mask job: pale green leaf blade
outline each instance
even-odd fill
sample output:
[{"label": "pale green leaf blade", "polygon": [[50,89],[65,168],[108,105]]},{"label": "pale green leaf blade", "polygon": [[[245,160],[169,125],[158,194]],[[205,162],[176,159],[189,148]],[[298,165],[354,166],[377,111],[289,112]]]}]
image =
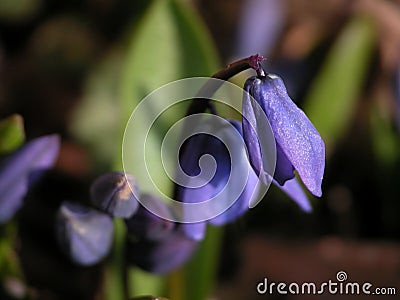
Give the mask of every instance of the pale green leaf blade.
[{"label": "pale green leaf blade", "polygon": [[21,116],[16,114],[0,121],[0,154],[5,154],[10,152],[21,146],[25,139],[25,134],[23,120]]},{"label": "pale green leaf blade", "polygon": [[121,49],[115,48],[105,56],[105,57],[93,70],[89,75],[85,83],[82,101],[72,116],[70,130],[73,136],[89,149],[93,160],[98,170],[104,171],[108,169],[112,162],[121,142],[120,129],[122,125],[121,118],[121,108],[117,97],[121,74],[121,69],[124,57]]},{"label": "pale green leaf blade", "polygon": [[[128,52],[123,75],[121,89],[121,98],[124,115],[123,120],[127,121],[130,115],[138,103],[147,95],[154,90],[166,84],[179,79],[196,76],[209,76],[218,69],[217,56],[211,40],[197,15],[181,1],[169,0],[156,0],[152,5],[137,29]],[[184,116],[187,104],[174,108],[172,113],[168,111],[161,116],[158,126],[147,138],[146,153],[149,163],[159,162],[162,136],[166,129],[175,121]],[[171,183],[164,173],[156,174],[154,180],[163,191],[170,191]],[[129,165],[136,165],[134,161],[144,159],[134,155],[123,158],[130,160]],[[147,128],[135,128],[135,134],[139,135],[147,133]],[[137,170],[136,175],[140,185],[142,181],[140,177],[148,170]],[[121,151],[117,151],[116,166],[121,167]],[[140,187],[145,191],[151,191],[152,187],[143,183]],[[148,109],[154,111],[161,110],[155,102]],[[131,145],[133,149],[137,145]],[[145,119],[146,115],[140,116]]]},{"label": "pale green leaf blade", "polygon": [[326,59],[319,74],[313,84],[308,96],[305,100],[304,109],[326,143],[328,151],[343,134],[350,122],[364,83],[366,78],[368,68],[371,61],[374,48],[375,36],[375,27],[371,20],[362,16],[358,16],[351,20],[346,26],[335,42]]}]

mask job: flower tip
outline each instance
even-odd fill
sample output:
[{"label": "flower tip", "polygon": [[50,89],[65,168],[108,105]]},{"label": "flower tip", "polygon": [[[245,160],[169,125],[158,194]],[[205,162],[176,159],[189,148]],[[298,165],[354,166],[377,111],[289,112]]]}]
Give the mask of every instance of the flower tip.
[{"label": "flower tip", "polygon": [[47,139],[55,142],[56,143],[60,143],[61,139],[59,135],[60,134],[50,134],[45,136],[42,138],[47,138]]},{"label": "flower tip", "polygon": [[61,143],[61,139],[59,135],[57,134],[50,134],[37,138],[37,139],[32,141],[32,143],[34,143],[42,145],[47,145],[45,146],[49,149],[57,150],[57,151],[53,151],[58,153],[59,147],[60,149]]},{"label": "flower tip", "polygon": [[[317,197],[321,197],[322,195],[322,182],[323,178],[318,176],[308,177],[304,176],[304,173],[302,174],[299,173],[300,177],[302,180],[307,189],[309,190],[311,194]],[[302,176],[303,174],[303,178]]]},{"label": "flower tip", "polygon": [[303,213],[304,212],[308,214],[312,213],[313,209],[310,203],[308,201],[307,203],[299,207],[302,209]]},{"label": "flower tip", "polygon": [[253,199],[249,202],[248,207],[250,209],[251,209],[258,205],[258,203],[260,203],[262,199],[263,198],[257,199],[259,198],[254,198],[256,199]]},{"label": "flower tip", "polygon": [[321,197],[322,195],[322,191],[321,187],[319,187],[315,190],[317,191],[313,191],[312,194],[318,197]]}]

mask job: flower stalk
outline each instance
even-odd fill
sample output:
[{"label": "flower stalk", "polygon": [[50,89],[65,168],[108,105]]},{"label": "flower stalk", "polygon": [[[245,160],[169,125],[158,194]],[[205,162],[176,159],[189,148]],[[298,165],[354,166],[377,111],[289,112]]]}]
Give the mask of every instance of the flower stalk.
[{"label": "flower stalk", "polygon": [[[227,65],[225,68],[219,71],[210,77],[213,79],[219,79],[223,81],[217,82],[214,80],[210,80],[202,87],[198,93],[200,95],[212,95],[216,92],[223,82],[228,80],[232,77],[248,69],[254,69],[257,73],[257,75],[262,77],[266,75],[260,63],[266,59],[264,57],[256,54],[245,58],[244,58]],[[193,114],[202,113],[209,109],[211,113],[216,114],[215,108],[213,104],[206,98],[195,98],[190,105],[186,114],[188,116]]]}]

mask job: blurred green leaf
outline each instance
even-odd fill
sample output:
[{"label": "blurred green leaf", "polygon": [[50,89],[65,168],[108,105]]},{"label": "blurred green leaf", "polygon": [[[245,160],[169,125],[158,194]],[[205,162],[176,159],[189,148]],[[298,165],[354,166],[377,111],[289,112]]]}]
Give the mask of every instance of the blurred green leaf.
[{"label": "blurred green leaf", "polygon": [[84,95],[81,104],[76,110],[72,117],[70,130],[72,134],[89,148],[98,170],[103,171],[107,170],[110,166],[116,153],[119,148],[118,144],[122,141],[119,136],[121,125],[121,112],[119,103],[117,97],[121,74],[121,68],[123,64],[123,57],[121,49],[114,49],[109,53],[99,65],[95,67],[93,71],[89,76],[84,88]]},{"label": "blurred green leaf", "polygon": [[131,296],[133,293],[137,296],[141,295],[145,295],[150,293],[155,294],[163,294],[165,287],[165,283],[161,275],[155,275],[139,269],[137,268],[130,268],[128,275],[129,280],[128,282],[130,289]]},{"label": "blurred green leaf", "polygon": [[196,300],[204,300],[209,298],[213,288],[214,288],[217,277],[216,275],[218,267],[218,258],[219,260],[221,242],[223,234],[223,227],[218,227],[208,226],[207,233],[198,250],[195,254],[193,258],[188,264],[186,268],[185,277],[186,282],[185,289],[185,299]]},{"label": "blurred green leaf", "polygon": [[35,16],[41,9],[43,0],[0,0],[0,19],[11,22],[25,21]]},{"label": "blurred green leaf", "polygon": [[11,222],[1,227],[0,230],[0,282],[6,278],[13,277],[21,279],[22,277],[22,271],[20,263],[19,258],[15,249],[15,244],[17,240],[17,229],[15,223]]},{"label": "blurred green leaf", "polygon": [[390,117],[389,112],[385,112],[376,102],[370,108],[369,115],[369,119],[372,142],[374,152],[380,163],[386,166],[394,166],[399,157],[400,153],[400,140],[397,133],[394,129]]},{"label": "blurred green leaf", "polygon": [[[197,15],[181,1],[169,0],[156,0],[151,6],[135,33],[124,67],[125,72],[122,79],[121,94],[124,116],[122,120],[127,121],[135,106],[149,93],[163,85],[179,79],[196,76],[209,76],[217,70],[218,66],[216,53],[212,42]],[[168,111],[161,116],[156,130],[152,131],[148,137],[147,157],[150,164],[159,161],[162,136],[165,131],[174,121],[184,116],[186,105],[175,106],[172,113]],[[154,180],[163,191],[170,191],[171,185],[169,180],[162,171],[155,175]],[[135,175],[143,191],[151,191],[152,186],[146,186],[141,179],[141,174],[145,174],[148,170],[138,170]],[[144,159],[133,155],[128,157],[130,165],[136,165],[135,161]],[[144,135],[147,128],[135,128],[135,134]],[[116,166],[121,167],[121,155],[119,150],[116,157]],[[159,111],[156,102],[153,107],[148,110]],[[146,118],[146,114],[141,117]]]},{"label": "blurred green leaf", "polygon": [[359,96],[367,75],[367,71],[372,58],[376,34],[374,24],[370,19],[361,16],[357,16],[348,23],[336,41],[326,59],[319,74],[315,80],[308,96],[305,101],[304,109],[326,143],[328,151],[342,135],[350,123]]},{"label": "blurred green leaf", "polygon": [[161,297],[145,296],[140,296],[138,297],[133,298],[130,300],[167,300],[169,299]]},{"label": "blurred green leaf", "polygon": [[119,299],[126,299],[128,291],[126,290],[128,287],[124,282],[126,279],[126,274],[128,266],[126,264],[125,257],[125,251],[126,227],[124,223],[123,219],[114,218],[114,240],[112,252],[112,256],[110,262],[107,266],[105,274],[105,280],[106,286],[105,291],[106,293],[105,298],[108,299],[118,300]]},{"label": "blurred green leaf", "polygon": [[0,121],[0,154],[8,153],[14,150],[24,143],[25,137],[23,118],[19,115],[16,114]]},{"label": "blurred green leaf", "polygon": [[[138,103],[147,95],[163,85],[179,79],[197,76],[209,76],[218,70],[218,61],[214,45],[199,17],[184,1],[174,0],[156,0],[152,4],[141,22],[132,34],[131,45],[127,54],[122,78],[120,95],[123,115],[120,120],[121,124],[119,140],[120,150],[115,152],[115,167],[120,170],[121,164],[122,132],[130,115]],[[161,156],[161,143],[163,135],[173,122],[184,116],[188,103],[164,113],[157,122],[156,129],[151,131],[147,139],[146,155],[150,164],[158,162]],[[142,294],[162,294],[161,287],[165,286],[164,280],[157,276],[153,276],[137,271],[130,272],[131,278],[135,280],[132,284],[134,290],[130,296]],[[162,165],[151,166],[160,170],[153,178],[159,188],[168,193],[172,193],[172,184],[162,170]],[[152,192],[153,186],[146,186],[141,178],[148,170],[135,170],[135,175],[142,191]],[[138,157],[133,154],[128,158],[130,165],[142,165],[135,163],[144,157]],[[136,127],[135,134],[142,135],[146,134],[147,128]],[[148,109],[155,111],[160,111],[156,103]],[[212,260],[203,261],[203,265],[216,262]],[[144,145],[128,145],[132,148]],[[147,116],[144,113],[141,117],[145,120]],[[199,276],[197,280],[203,280]],[[193,293],[198,292],[194,288]],[[209,274],[206,278],[214,275]],[[145,124],[147,122],[137,122]]]}]

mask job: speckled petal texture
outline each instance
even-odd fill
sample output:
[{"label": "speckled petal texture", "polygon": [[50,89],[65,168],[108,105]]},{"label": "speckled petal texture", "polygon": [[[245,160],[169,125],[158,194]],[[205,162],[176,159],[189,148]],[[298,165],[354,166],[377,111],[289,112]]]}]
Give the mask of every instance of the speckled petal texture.
[{"label": "speckled petal texture", "polygon": [[325,148],[324,143],[318,132],[302,110],[298,108],[288,95],[286,88],[283,82],[278,76],[270,74],[262,78],[252,77],[247,80],[245,86],[256,101],[260,104],[270,123],[277,143],[298,172],[300,177],[305,185],[314,195],[318,196],[322,195],[321,187],[325,164]]}]

